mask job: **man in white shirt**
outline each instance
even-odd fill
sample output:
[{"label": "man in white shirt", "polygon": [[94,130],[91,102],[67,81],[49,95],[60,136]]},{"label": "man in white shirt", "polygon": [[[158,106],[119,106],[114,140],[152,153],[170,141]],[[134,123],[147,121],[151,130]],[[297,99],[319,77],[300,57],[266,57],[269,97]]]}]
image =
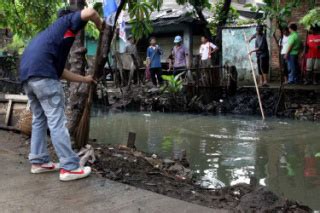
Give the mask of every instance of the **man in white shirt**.
[{"label": "man in white shirt", "polygon": [[212,54],[218,51],[218,47],[209,41],[207,37],[206,36],[202,36],[201,39],[201,43],[202,43],[200,47],[199,52],[201,59],[201,60],[200,64],[202,68],[207,68],[211,66],[211,58]]},{"label": "man in white shirt", "polygon": [[282,37],[279,41],[279,45],[281,50],[281,59],[283,74],[284,79],[284,83],[287,84],[288,80],[288,66],[287,61],[285,57],[286,52],[287,54],[288,44],[289,31],[288,27],[284,27],[282,30]]}]

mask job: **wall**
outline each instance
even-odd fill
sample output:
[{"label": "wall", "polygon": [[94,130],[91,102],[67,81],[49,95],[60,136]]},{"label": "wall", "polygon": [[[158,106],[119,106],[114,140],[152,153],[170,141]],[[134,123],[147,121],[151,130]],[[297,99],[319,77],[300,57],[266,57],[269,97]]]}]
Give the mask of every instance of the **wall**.
[{"label": "wall", "polygon": [[[274,39],[272,39],[271,54],[271,65],[272,69],[271,76],[272,80],[277,81],[281,80],[280,79],[280,72],[279,55],[279,51],[276,43]],[[287,21],[298,23],[301,18],[307,13],[309,9],[309,5],[308,0],[301,0],[299,7],[294,9],[292,15],[292,17]],[[303,41],[305,41],[306,37],[306,30],[300,25],[298,25],[298,31],[301,36]],[[320,0],[316,0],[316,5],[320,7]],[[279,33],[277,29],[277,37],[280,37],[280,31]],[[275,21],[272,22],[273,26],[277,26],[275,25]],[[281,0],[282,3],[286,2],[284,1],[286,0]]]},{"label": "wall", "polygon": [[98,42],[97,40],[86,38],[85,43],[85,45],[87,49],[87,55],[90,56],[95,56],[96,54]]},{"label": "wall", "polygon": [[[246,45],[243,34],[244,31],[249,39],[255,32],[255,26],[251,27],[241,28],[226,28],[222,30],[222,63],[224,66],[227,62],[230,65],[235,65],[237,69],[238,73],[238,79],[239,83],[252,83],[253,81],[251,72],[251,66],[248,57]],[[253,56],[253,62],[256,70],[256,58],[254,53]],[[253,49],[254,47],[254,40],[250,44],[250,48]]]}]

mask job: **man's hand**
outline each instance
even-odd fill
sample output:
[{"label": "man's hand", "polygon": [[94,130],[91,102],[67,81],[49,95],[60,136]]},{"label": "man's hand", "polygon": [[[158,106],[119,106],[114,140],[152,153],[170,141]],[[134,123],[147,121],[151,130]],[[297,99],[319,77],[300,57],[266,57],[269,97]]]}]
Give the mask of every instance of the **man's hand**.
[{"label": "man's hand", "polygon": [[95,81],[91,75],[85,76],[79,75],[71,72],[65,69],[63,72],[61,77],[66,80],[69,81],[74,82],[91,83],[95,83],[95,84],[97,83],[96,80]]},{"label": "man's hand", "polygon": [[103,26],[103,21],[99,15],[94,9],[90,8],[86,8],[81,11],[81,19],[85,21],[92,21],[100,31],[102,30]]},{"label": "man's hand", "polygon": [[284,58],[287,60],[288,60],[288,54],[285,54]]},{"label": "man's hand", "polygon": [[86,75],[88,76],[84,76],[84,81],[82,82],[87,83],[92,83],[97,84],[97,81],[91,76],[93,75]]},{"label": "man's hand", "polygon": [[100,24],[99,24],[96,26],[99,31],[102,31],[104,27],[105,23],[103,19],[99,19],[101,20]]}]

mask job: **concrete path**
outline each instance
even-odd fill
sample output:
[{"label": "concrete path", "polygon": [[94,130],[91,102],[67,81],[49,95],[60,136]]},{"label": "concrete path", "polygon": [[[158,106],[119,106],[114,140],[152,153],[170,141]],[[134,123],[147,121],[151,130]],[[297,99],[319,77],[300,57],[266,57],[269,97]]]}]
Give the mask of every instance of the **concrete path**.
[{"label": "concrete path", "polygon": [[0,166],[1,170],[0,175],[0,212],[4,213],[9,212],[17,212],[21,213],[26,212],[56,212],[85,212],[136,213],[180,213],[178,212],[193,213],[221,212],[225,211],[211,209],[182,201],[171,198],[123,184],[115,182],[93,175],[89,178],[77,181],[64,183],[58,180],[58,173],[34,175],[29,173],[30,166],[25,158],[25,154],[21,154],[18,147],[13,151],[2,145],[8,142],[2,143],[3,137],[0,141]]}]

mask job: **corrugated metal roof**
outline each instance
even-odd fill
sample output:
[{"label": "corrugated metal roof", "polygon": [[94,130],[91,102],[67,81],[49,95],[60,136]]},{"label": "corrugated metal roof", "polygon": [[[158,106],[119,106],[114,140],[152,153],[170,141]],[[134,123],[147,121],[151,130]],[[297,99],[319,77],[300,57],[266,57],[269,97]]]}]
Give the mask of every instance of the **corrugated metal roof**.
[{"label": "corrugated metal roof", "polygon": [[[174,1],[176,0],[166,0],[168,1],[164,1],[164,3],[160,11],[154,11],[151,15],[150,17],[153,22],[157,25],[158,24],[162,25],[163,24],[169,24],[183,22],[192,22],[192,20],[194,20],[198,19],[198,17],[194,10],[192,5],[188,4],[183,5],[179,5]],[[235,3],[232,2],[232,6],[239,11],[241,17],[239,18],[253,18],[256,16],[255,13],[251,12],[249,8],[244,8],[243,5]],[[208,20],[212,17],[213,13],[210,10],[206,9],[202,11],[204,15]],[[124,18],[126,22],[130,22],[130,18],[128,14],[125,14]],[[172,18],[172,21],[168,21],[171,20]],[[162,22],[167,22],[165,23]]]}]

